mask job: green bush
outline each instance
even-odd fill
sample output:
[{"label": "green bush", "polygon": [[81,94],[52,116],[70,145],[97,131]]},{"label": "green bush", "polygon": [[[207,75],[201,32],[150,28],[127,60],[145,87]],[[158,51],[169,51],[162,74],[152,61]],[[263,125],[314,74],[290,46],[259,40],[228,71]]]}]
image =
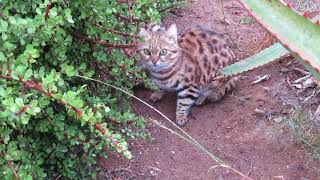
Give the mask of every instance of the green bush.
[{"label": "green bush", "polygon": [[135,61],[124,56],[120,50],[124,48],[134,46],[138,39],[134,35],[140,26],[149,21],[159,21],[161,17],[161,12],[180,3],[179,1],[161,0],[157,1],[149,0],[102,0],[98,1],[84,0],[35,0],[31,1],[15,0],[1,0],[0,5],[0,154],[0,179],[53,179],[59,177],[66,179],[80,179],[94,177],[99,168],[96,162],[98,156],[107,157],[104,147],[122,154],[128,158],[132,156],[128,148],[127,139],[143,135],[144,120],[132,115],[128,99],[118,92],[100,85],[93,84],[76,77],[77,74],[89,77],[94,77],[130,91],[132,87],[141,82],[147,83],[145,74],[141,73],[134,65]]}]

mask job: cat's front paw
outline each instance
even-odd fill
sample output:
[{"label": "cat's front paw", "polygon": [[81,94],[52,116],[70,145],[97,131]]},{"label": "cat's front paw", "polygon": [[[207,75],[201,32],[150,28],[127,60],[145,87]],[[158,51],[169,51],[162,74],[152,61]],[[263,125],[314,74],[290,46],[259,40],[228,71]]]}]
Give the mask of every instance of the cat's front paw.
[{"label": "cat's front paw", "polygon": [[181,127],[182,126],[184,126],[188,121],[187,117],[177,117],[176,120],[176,124]]},{"label": "cat's front paw", "polygon": [[149,99],[150,101],[155,102],[160,101],[162,98],[164,94],[163,92],[155,92],[153,93],[152,93]]}]

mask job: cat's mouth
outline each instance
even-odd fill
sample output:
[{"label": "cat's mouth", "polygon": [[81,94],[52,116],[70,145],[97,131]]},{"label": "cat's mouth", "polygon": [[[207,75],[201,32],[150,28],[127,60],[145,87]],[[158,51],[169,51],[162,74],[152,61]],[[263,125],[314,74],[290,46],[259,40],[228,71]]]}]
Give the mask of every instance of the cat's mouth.
[{"label": "cat's mouth", "polygon": [[159,62],[155,64],[151,62],[149,62],[148,65],[148,69],[152,70],[153,71],[158,71],[163,70],[171,66],[171,65],[167,63],[163,63]]}]

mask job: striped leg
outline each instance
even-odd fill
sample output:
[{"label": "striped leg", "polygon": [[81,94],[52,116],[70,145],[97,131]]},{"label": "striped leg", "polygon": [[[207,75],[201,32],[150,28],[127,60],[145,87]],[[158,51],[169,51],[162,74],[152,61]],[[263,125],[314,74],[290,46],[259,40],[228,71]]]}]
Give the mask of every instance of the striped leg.
[{"label": "striped leg", "polygon": [[176,114],[176,121],[177,125],[182,126],[186,124],[188,120],[187,118],[191,113],[191,109],[192,107],[195,103],[197,99],[198,95],[198,89],[192,86],[189,87],[183,90],[178,93],[177,105]]}]

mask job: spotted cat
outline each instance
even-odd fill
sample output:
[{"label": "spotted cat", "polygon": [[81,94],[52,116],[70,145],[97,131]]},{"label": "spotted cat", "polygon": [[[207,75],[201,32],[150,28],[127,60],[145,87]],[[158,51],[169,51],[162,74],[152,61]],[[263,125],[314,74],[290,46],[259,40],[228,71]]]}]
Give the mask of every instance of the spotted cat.
[{"label": "spotted cat", "polygon": [[180,126],[186,125],[188,119],[188,115],[190,115],[192,106],[202,104],[207,100],[214,102],[219,100],[229,91],[235,87],[236,77],[224,77],[219,72],[222,68],[235,62],[235,56],[233,52],[228,46],[224,35],[215,32],[206,28],[199,26],[194,27],[187,30],[178,36],[176,24],[172,24],[167,30],[157,24],[146,29],[144,28],[141,29],[139,35],[144,38],[144,42],[140,43],[137,50],[141,58],[140,63],[142,67],[146,70],[151,78],[160,88],[162,92],[154,92],[150,97],[152,101],[156,101],[162,98],[164,91],[173,91],[177,93],[176,123]]}]

